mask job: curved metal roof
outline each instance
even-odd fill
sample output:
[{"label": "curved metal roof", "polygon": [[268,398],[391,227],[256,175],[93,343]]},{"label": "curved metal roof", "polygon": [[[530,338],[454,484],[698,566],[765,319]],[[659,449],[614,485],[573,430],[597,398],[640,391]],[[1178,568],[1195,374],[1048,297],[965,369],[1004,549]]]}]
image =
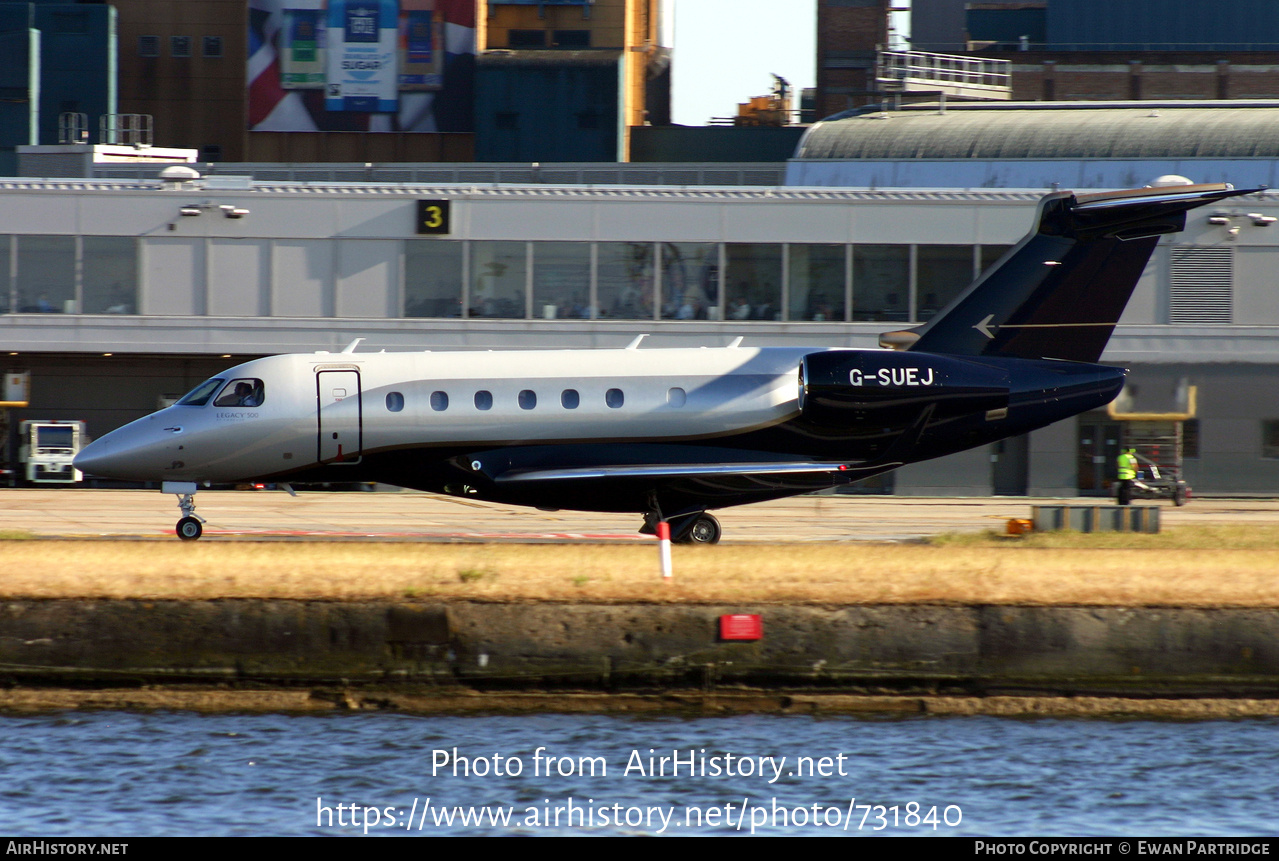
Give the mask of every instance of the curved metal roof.
[{"label": "curved metal roof", "polygon": [[1279,158],[1279,107],[1170,107],[1165,103],[1130,107],[990,109],[904,110],[819,122],[806,133],[794,154],[797,159],[1074,159],[1205,158]]}]

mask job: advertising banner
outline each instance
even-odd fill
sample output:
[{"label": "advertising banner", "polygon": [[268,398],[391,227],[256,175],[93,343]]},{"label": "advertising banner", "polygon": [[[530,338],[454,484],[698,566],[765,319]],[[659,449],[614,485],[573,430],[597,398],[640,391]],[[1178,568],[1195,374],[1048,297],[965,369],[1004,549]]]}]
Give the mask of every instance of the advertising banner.
[{"label": "advertising banner", "polygon": [[328,17],[325,107],[330,111],[392,113],[398,108],[398,71],[397,66],[398,12],[396,0],[329,0]]},{"label": "advertising banner", "polygon": [[473,0],[249,0],[249,129],[255,131],[383,131],[472,132],[475,51],[475,5]]}]

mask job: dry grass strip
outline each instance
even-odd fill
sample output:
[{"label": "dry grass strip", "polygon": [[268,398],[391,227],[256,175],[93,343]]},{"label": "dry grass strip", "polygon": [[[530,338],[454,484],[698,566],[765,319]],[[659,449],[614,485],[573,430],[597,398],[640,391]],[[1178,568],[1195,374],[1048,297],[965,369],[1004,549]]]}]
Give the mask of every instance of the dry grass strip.
[{"label": "dry grass strip", "polygon": [[1279,607],[1279,528],[1187,527],[1161,535],[1040,535],[1027,540],[985,536],[945,537],[929,544],[869,543],[675,548],[673,583],[661,582],[655,545],[557,545],[205,541],[189,544],[175,542],[0,540],[0,599],[175,599],[260,598],[311,600],[455,600],[571,602],[873,604],[897,603],[1229,607]]}]

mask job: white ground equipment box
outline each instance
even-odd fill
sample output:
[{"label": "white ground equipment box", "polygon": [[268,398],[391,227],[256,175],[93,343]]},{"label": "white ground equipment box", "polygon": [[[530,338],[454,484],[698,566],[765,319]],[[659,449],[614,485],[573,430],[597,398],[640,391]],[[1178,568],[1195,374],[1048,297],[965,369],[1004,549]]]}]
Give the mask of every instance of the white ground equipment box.
[{"label": "white ground equipment box", "polygon": [[81,421],[50,421],[28,420],[20,423],[19,464],[24,480],[31,483],[52,483],[71,484],[83,481],[83,474],[72,466],[73,458],[88,442],[85,423]]}]

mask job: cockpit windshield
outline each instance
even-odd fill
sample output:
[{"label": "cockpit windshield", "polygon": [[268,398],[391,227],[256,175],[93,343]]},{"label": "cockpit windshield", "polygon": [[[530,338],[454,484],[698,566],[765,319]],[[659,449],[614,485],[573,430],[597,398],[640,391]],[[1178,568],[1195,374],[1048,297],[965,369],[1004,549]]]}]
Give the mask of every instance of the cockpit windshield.
[{"label": "cockpit windshield", "polygon": [[264,399],[264,385],[261,379],[254,378],[235,379],[227,385],[214,403],[214,407],[256,407],[261,405]]},{"label": "cockpit windshield", "polygon": [[193,406],[204,406],[225,380],[221,378],[213,378],[202,383],[178,401],[176,405]]}]

